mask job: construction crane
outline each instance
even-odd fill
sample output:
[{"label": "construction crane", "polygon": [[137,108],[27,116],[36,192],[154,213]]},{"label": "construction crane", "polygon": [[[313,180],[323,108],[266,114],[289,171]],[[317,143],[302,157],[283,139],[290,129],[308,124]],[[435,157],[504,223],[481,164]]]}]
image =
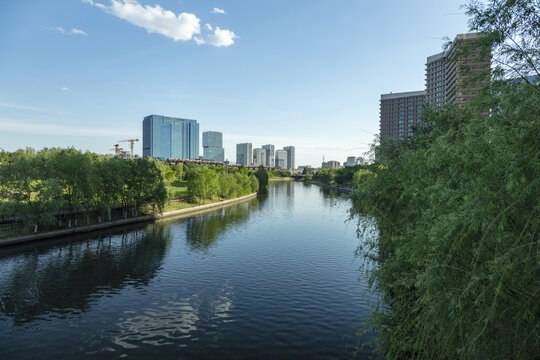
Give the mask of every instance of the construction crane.
[{"label": "construction crane", "polygon": [[138,139],[128,139],[126,140],[121,140],[118,142],[130,142],[131,148],[130,158],[133,159],[134,142],[138,142],[140,140]]},{"label": "construction crane", "polygon": [[124,149],[119,147],[119,144],[115,144],[113,149],[110,149],[110,151],[114,151],[116,156],[119,156],[120,152]]}]

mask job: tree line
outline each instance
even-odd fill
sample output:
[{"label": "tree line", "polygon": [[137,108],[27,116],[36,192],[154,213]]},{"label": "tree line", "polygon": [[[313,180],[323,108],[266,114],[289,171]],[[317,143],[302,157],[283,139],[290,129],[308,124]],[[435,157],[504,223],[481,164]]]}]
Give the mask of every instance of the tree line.
[{"label": "tree line", "polygon": [[72,148],[65,149],[55,148],[38,151],[29,148],[12,152],[0,151],[0,219],[4,222],[15,222],[22,225],[18,232],[24,232],[75,226],[124,218],[145,213],[161,212],[166,202],[175,196],[174,187],[170,185],[175,182],[187,187],[189,198],[184,200],[191,202],[205,202],[209,200],[228,199],[259,191],[259,182],[253,171],[249,171],[245,168],[227,168],[220,166],[169,164],[149,158],[137,159],[124,159],[79,151]]},{"label": "tree line", "polygon": [[2,152],[0,168],[0,210],[3,217],[19,218],[26,226],[31,226],[35,232],[42,226],[52,227],[65,225],[69,227],[73,226],[72,221],[79,221],[77,214],[84,213],[88,224],[93,216],[99,222],[111,219],[111,210],[120,207],[123,217],[127,217],[129,210],[134,216],[143,208],[150,205],[156,210],[161,210],[167,199],[167,192],[163,175],[154,161],[150,159],[141,159],[127,160],[114,157],[102,156],[88,152],[83,153],[74,149],[60,149],[55,148],[36,151],[32,149],[20,150],[12,153]]},{"label": "tree line", "polygon": [[[374,290],[384,297],[384,304],[374,311],[369,328],[380,333],[376,349],[388,359],[533,359],[540,353],[540,247],[540,64],[540,10],[535,2],[523,1],[502,2],[490,1],[487,7],[476,1],[468,5],[472,30],[482,31],[485,42],[499,58],[511,62],[494,68],[489,86],[465,107],[426,108],[422,114],[424,124],[413,136],[397,141],[382,141],[373,148],[377,161],[353,174],[356,189],[353,193],[354,212],[374,219],[376,230],[372,235],[364,228],[366,237],[357,253],[375,263],[369,274]],[[510,35],[516,42],[509,41]]]},{"label": "tree line", "polygon": [[200,201],[212,200],[217,198],[228,199],[245,195],[259,191],[259,182],[253,171],[251,171],[244,167],[239,168],[219,166],[197,165],[188,165],[186,170],[185,177],[189,193]]}]

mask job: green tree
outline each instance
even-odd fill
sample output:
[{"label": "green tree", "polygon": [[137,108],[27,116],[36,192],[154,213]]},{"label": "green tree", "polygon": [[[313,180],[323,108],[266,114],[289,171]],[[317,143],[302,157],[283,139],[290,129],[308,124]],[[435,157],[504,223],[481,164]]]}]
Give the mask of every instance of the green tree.
[{"label": "green tree", "polygon": [[198,198],[204,202],[211,198],[219,193],[219,184],[216,172],[215,172],[206,166],[202,165],[190,169],[189,176],[187,180],[187,185],[189,193],[194,197]]},{"label": "green tree", "polygon": [[258,180],[258,191],[262,193],[266,192],[267,191],[268,181],[269,178],[268,173],[264,168],[263,166],[259,166],[258,170],[254,173],[255,176]]},{"label": "green tree", "polygon": [[183,179],[184,167],[182,163],[178,163],[174,165],[173,170],[174,171],[176,176],[179,181],[182,181]]},{"label": "green tree", "polygon": [[[421,358],[438,359],[532,359],[540,352],[540,305],[535,294],[539,294],[540,263],[538,230],[540,226],[540,160],[540,101],[539,78],[526,78],[531,74],[538,74],[540,47],[539,3],[533,1],[508,1],[470,2],[467,6],[472,29],[483,32],[486,47],[494,44],[495,77],[486,90],[463,108],[448,106],[435,110],[427,108],[422,115],[425,124],[413,137],[391,143],[385,142],[375,149],[379,160],[384,159],[385,165],[368,168],[374,175],[364,173],[356,178],[358,186],[353,195],[356,212],[367,212],[376,221],[377,237],[368,237],[357,252],[376,263],[369,275],[372,283],[383,296],[388,307],[373,314],[373,326],[380,332],[379,351],[389,359]],[[521,80],[504,80],[518,75]]]},{"label": "green tree", "polygon": [[335,169],[327,168],[323,168],[319,170],[318,169],[317,176],[318,178],[322,183],[327,184],[335,184],[335,179],[336,171]]}]

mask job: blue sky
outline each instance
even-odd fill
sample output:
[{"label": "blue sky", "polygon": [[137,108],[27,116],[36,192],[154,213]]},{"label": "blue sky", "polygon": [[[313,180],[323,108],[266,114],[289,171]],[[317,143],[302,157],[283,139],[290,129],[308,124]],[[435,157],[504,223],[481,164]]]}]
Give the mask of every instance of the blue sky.
[{"label": "blue sky", "polygon": [[[366,1],[362,0],[182,0],[0,0],[0,148],[11,150],[27,147],[71,146],[106,154],[118,140],[142,136],[142,118],[151,113],[199,120],[201,131],[212,130],[224,132],[225,158],[235,161],[235,143],[252,142],[255,148],[270,142],[278,147],[296,145],[297,165],[319,166],[323,158],[343,162],[347,156],[361,156],[378,131],[380,93],[420,90],[424,89],[424,65],[427,56],[441,51],[445,36],[452,38],[458,33],[467,32],[467,19],[460,7],[465,0]],[[140,141],[135,148],[141,154]]]}]

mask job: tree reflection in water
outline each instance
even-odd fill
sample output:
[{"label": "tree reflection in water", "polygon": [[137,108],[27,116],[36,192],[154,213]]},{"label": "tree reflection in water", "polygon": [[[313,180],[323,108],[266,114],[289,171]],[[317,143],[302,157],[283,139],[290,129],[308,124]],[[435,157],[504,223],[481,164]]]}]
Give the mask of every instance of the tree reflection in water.
[{"label": "tree reflection in water", "polygon": [[197,217],[187,219],[186,232],[186,240],[191,250],[198,251],[207,251],[210,247],[214,245],[219,236],[232,226],[246,222],[255,212],[259,207],[261,198],[246,202],[232,206]]},{"label": "tree reflection in water", "polygon": [[131,231],[120,236],[112,236],[43,249],[4,260],[0,257],[0,268],[7,269],[0,279],[0,317],[11,319],[15,325],[21,325],[48,316],[75,316],[90,309],[92,301],[108,293],[115,292],[129,285],[137,287],[147,285],[156,274],[162,263],[170,243],[170,226],[153,224],[138,232]]}]

